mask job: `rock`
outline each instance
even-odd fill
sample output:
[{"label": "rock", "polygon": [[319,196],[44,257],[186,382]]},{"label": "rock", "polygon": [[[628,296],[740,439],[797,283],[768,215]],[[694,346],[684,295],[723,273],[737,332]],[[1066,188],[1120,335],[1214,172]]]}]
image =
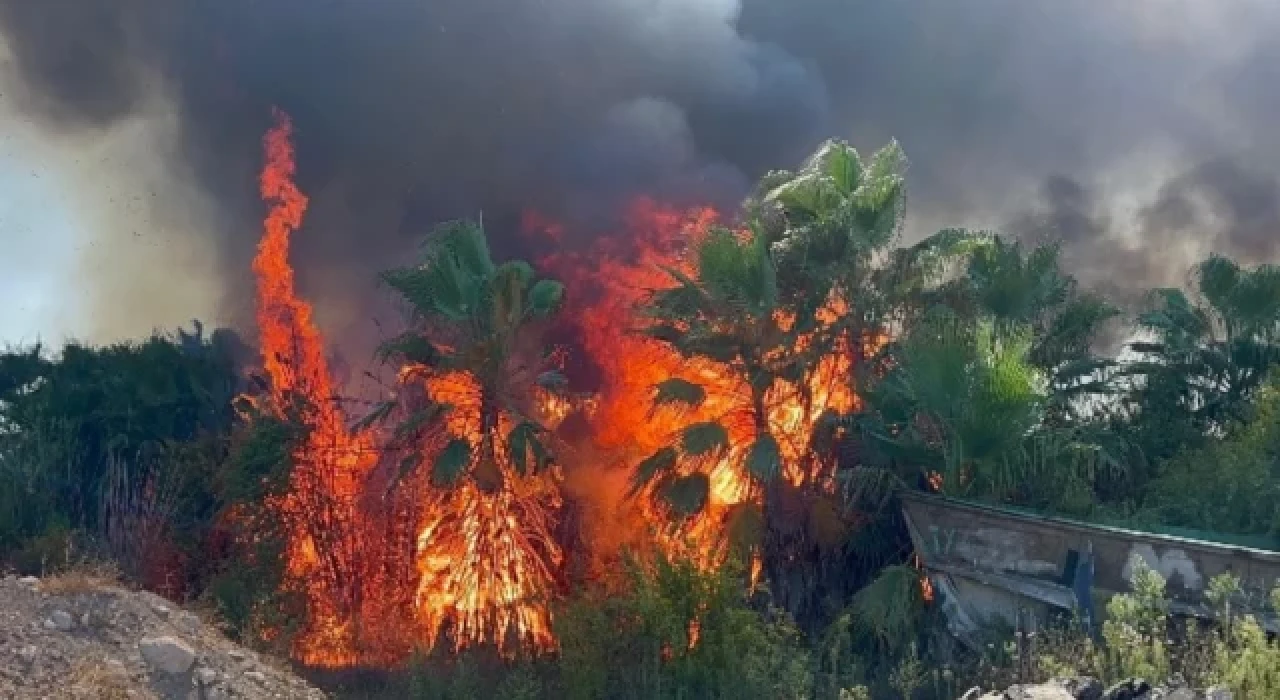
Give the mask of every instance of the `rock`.
[{"label": "rock", "polygon": [[1101,700],[1105,691],[1104,687],[1100,681],[1091,677],[1080,677],[1078,678],[1073,678],[1062,681],[1063,687],[1072,695],[1075,700]]},{"label": "rock", "polygon": [[1009,700],[1074,700],[1072,695],[1060,682],[1040,685],[1026,685],[1014,686],[1006,690],[1003,697]]},{"label": "rock", "polygon": [[204,667],[206,668],[201,668],[196,671],[195,678],[201,686],[207,687],[213,685],[217,680],[218,675],[216,671],[210,668]]},{"label": "rock", "polygon": [[26,586],[33,587],[37,586],[39,583],[39,578],[32,576],[25,576],[17,580],[22,584]]},{"label": "rock", "polygon": [[90,625],[90,613],[86,612],[82,614],[80,622],[82,626],[87,627]]},{"label": "rock", "polygon": [[228,652],[228,656],[234,661],[238,662],[242,662],[246,660],[247,654],[243,651],[239,649],[233,649]]},{"label": "rock", "polygon": [[1102,700],[1147,700],[1152,688],[1148,682],[1142,679],[1130,679],[1116,684],[1106,690],[1102,696]]},{"label": "rock", "polygon": [[1204,696],[1205,700],[1233,700],[1233,694],[1229,689],[1220,686],[1208,688]]},{"label": "rock", "polygon": [[260,671],[254,670],[244,672],[244,677],[258,683],[265,683],[266,679],[266,675]]},{"label": "rock", "polygon": [[49,620],[55,628],[64,631],[70,631],[74,626],[75,622],[71,615],[65,611],[61,610],[55,610],[51,615]]},{"label": "rock", "polygon": [[201,622],[198,616],[188,611],[181,611],[175,617],[175,622],[180,629],[188,631],[199,630]]},{"label": "rock", "polygon": [[143,638],[139,643],[139,648],[143,658],[151,668],[171,674],[179,674],[187,672],[195,661],[195,652],[185,641],[169,636],[150,638]]},{"label": "rock", "polygon": [[152,611],[159,617],[167,620],[171,612],[171,609],[165,605],[156,602],[152,602],[151,607]]}]

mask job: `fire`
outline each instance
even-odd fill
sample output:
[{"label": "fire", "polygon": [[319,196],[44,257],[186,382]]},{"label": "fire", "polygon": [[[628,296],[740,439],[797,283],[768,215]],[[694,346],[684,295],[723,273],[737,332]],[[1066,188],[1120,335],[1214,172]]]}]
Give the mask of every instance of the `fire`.
[{"label": "fire", "polygon": [[[445,645],[455,650],[480,644],[539,652],[554,650],[549,601],[562,587],[567,554],[556,530],[569,487],[598,491],[589,498],[608,507],[588,536],[593,575],[605,580],[621,548],[657,546],[670,556],[688,556],[708,567],[725,560],[729,531],[758,519],[764,494],[739,465],[756,436],[749,387],[722,364],[685,360],[664,344],[635,333],[636,309],[651,291],[674,284],[663,266],[693,273],[684,253],[723,218],[712,207],[672,208],[641,198],[630,206],[621,235],[601,237],[588,252],[558,252],[539,261],[566,284],[570,302],[562,317],[575,328],[579,349],[598,367],[600,380],[591,397],[572,400],[546,394],[533,397],[539,422],[553,428],[577,411],[586,415],[590,436],[572,464],[532,474],[516,473],[505,442],[517,419],[498,412],[491,460],[479,461],[486,432],[481,387],[472,375],[413,366],[400,369],[398,389],[453,408],[438,425],[408,447],[424,466],[392,488],[384,488],[403,456],[378,431],[348,429],[310,306],[297,296],[289,258],[290,237],[301,227],[308,200],[292,181],[296,173],[289,118],[281,112],[267,136],[260,192],[269,209],[253,269],[258,281],[257,318],[271,404],[281,416],[301,397],[309,439],[297,450],[289,495],[273,506],[291,529],[286,561],[289,584],[305,592],[308,618],[293,648],[298,661],[318,666],[392,665],[417,648]],[[848,411],[858,404],[849,380],[854,350],[842,348],[824,357],[801,383],[776,382],[765,394],[766,423],[779,444],[785,482],[792,487],[830,492],[835,463],[812,454],[811,442],[824,410]],[[731,449],[713,460],[678,467],[707,473],[711,485],[707,509],[675,527],[653,498],[624,498],[626,478],[646,456],[671,443],[687,425],[710,420],[728,428]],[[669,378],[683,378],[707,388],[707,399],[695,410],[653,409],[654,386]],[[434,484],[430,466],[452,440],[470,444],[471,462],[456,485]],[[566,227],[531,212],[523,225],[560,247]],[[757,549],[749,560],[753,581],[761,575],[762,559]],[[832,318],[848,309],[838,299],[826,308]],[[700,628],[691,620],[690,638],[695,644]],[[586,475],[570,479],[571,467]]]},{"label": "fire", "polygon": [[[426,517],[417,539],[419,582],[416,591],[418,612],[428,646],[448,631],[455,650],[475,644],[492,643],[507,651],[513,646],[545,651],[554,647],[548,604],[564,556],[552,535],[554,516],[561,502],[555,469],[538,475],[517,475],[511,465],[506,444],[497,441],[495,467],[501,471],[500,487],[488,493],[470,479],[455,487],[430,489],[425,510]],[[468,440],[477,456],[482,427],[480,388],[470,375],[459,373],[432,376],[424,371],[407,373],[410,380],[420,373],[433,400],[454,406],[447,419],[449,436]],[[506,414],[499,416],[498,435],[508,435],[515,422]]]},{"label": "fire", "polygon": [[313,322],[311,306],[296,296],[293,270],[288,259],[291,234],[300,227],[309,201],[293,182],[296,169],[291,139],[292,125],[286,114],[276,112],[277,123],[264,138],[266,161],[260,180],[260,193],[269,210],[253,267],[257,280],[257,317],[264,370],[270,380],[272,406],[282,413],[295,398],[305,398],[303,420],[309,430],[307,442],[297,452],[289,496],[275,506],[293,529],[287,553],[287,576],[307,594],[308,624],[298,638],[294,653],[306,663],[344,664],[344,638],[350,631],[350,617],[354,603],[345,584],[356,576],[361,559],[356,501],[367,474],[377,460],[369,436],[351,434],[346,428],[342,412],[335,400],[332,378],[324,352],[324,340]]},{"label": "fire", "polygon": [[[690,556],[708,566],[723,560],[726,531],[734,514],[759,505],[760,495],[738,465],[756,437],[748,386],[722,365],[685,359],[664,344],[634,333],[635,309],[651,291],[671,287],[675,283],[663,267],[694,273],[684,253],[723,218],[712,208],[675,209],[641,198],[627,211],[624,234],[601,238],[594,249],[585,254],[561,253],[544,258],[543,264],[564,279],[577,305],[565,314],[576,321],[586,353],[599,365],[604,377],[592,423],[593,441],[629,469],[659,448],[671,444],[684,427],[700,421],[717,420],[728,428],[731,449],[712,463],[680,466],[685,470],[703,470],[711,483],[705,512],[675,528],[666,527],[667,517],[647,499],[643,508],[647,522],[657,527],[659,544],[670,554]],[[853,358],[846,352],[824,357],[802,387],[780,381],[768,390],[765,401],[769,430],[778,439],[786,479],[794,486],[828,484],[834,465],[830,463],[813,464],[808,449],[823,410],[849,411],[857,402],[847,379]],[[707,397],[696,410],[651,407],[655,385],[669,378],[686,379],[707,388]],[[543,227],[551,241],[560,242],[564,229],[541,216],[526,216],[526,226]],[[832,316],[846,309],[834,301],[827,309]],[[759,559],[751,558],[752,579],[760,573]]]},{"label": "fire", "polygon": [[[483,642],[546,650],[553,646],[547,602],[563,555],[551,534],[560,497],[554,474],[528,478],[516,476],[500,453],[501,487],[487,494],[471,481],[452,489],[432,487],[422,479],[412,480],[392,497],[390,507],[371,507],[368,495],[378,464],[391,455],[379,453],[374,433],[350,431],[334,395],[333,382],[310,306],[297,297],[288,256],[291,236],[301,225],[308,201],[293,182],[295,168],[288,116],[277,112],[277,125],[265,136],[266,162],[261,178],[261,193],[269,208],[253,269],[258,281],[258,315],[264,369],[270,380],[272,405],[282,415],[295,398],[303,398],[309,440],[295,455],[289,495],[274,509],[292,527],[286,566],[290,584],[305,592],[308,621],[294,644],[294,656],[308,665],[338,667],[366,663],[387,664],[402,658],[416,646],[429,648],[448,635],[455,649]],[[423,382],[432,399],[455,406],[448,419],[448,434],[474,441],[481,431],[479,391],[467,374],[431,376],[412,366],[399,374],[402,383]],[[411,575],[403,576],[405,549],[394,545],[403,538],[407,519],[412,531]],[[395,633],[409,617],[418,627],[407,639]],[[427,457],[440,446],[426,443],[413,446]],[[548,400],[546,408],[551,415],[569,410]],[[514,426],[505,415],[498,427],[503,436]]]}]

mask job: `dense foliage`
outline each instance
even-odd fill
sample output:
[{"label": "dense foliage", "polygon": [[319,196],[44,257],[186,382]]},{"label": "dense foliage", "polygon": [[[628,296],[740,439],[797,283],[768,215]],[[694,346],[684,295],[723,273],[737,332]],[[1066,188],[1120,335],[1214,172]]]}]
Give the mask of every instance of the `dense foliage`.
[{"label": "dense foliage", "polygon": [[[874,696],[945,697],[980,661],[943,644],[893,502],[894,489],[922,489],[1082,516],[1238,534],[1275,535],[1280,527],[1280,322],[1280,268],[1211,257],[1195,268],[1191,290],[1157,289],[1132,317],[1076,285],[1052,245],[1029,247],[993,233],[948,229],[908,246],[899,239],[905,207],[902,153],[894,143],[865,160],[846,143],[828,142],[795,171],[767,174],[734,223],[692,244],[683,268],[641,308],[648,336],[742,388],[716,416],[689,425],[636,470],[635,495],[658,500],[675,519],[695,516],[707,503],[706,459],[728,455],[761,504],[739,554],[762,554],[764,581],[750,592],[735,564],[708,573],[682,561],[636,561],[621,593],[583,584],[571,592],[555,616],[560,655],[492,674],[482,656],[422,660],[409,682],[418,697],[693,697],[828,698],[864,684]],[[299,422],[265,416],[238,421],[234,398],[243,392],[227,337],[197,332],[99,348],[70,343],[55,354],[38,347],[0,353],[0,561],[31,574],[69,564],[68,541],[102,546],[137,580],[176,595],[209,595],[237,632],[252,640],[286,632],[293,607],[279,583],[281,533],[274,533],[264,503],[285,489]],[[469,482],[486,491],[550,465],[556,448],[533,397],[567,388],[534,326],[558,309],[564,289],[520,261],[496,263],[478,226],[458,222],[433,235],[420,264],[384,275],[409,306],[409,329],[384,347],[385,355],[435,381],[460,372],[472,377],[481,426],[473,441],[443,431],[449,402],[405,393],[370,417],[393,420],[395,434],[418,441],[435,428],[440,448],[425,466],[410,458],[399,465],[406,475],[423,465],[437,488]],[[1156,582],[1114,603],[1104,645],[1075,657],[1103,675],[1169,671]],[[802,388],[833,352],[848,358],[840,380],[859,398],[846,412],[824,408],[802,390],[802,400],[820,416],[809,444],[788,452],[768,417],[767,396],[780,383]],[[1215,636],[1216,680],[1241,687],[1275,682],[1275,650],[1246,623]],[[715,389],[674,376],[653,388],[657,407],[700,408]],[[1128,324],[1131,338],[1119,352],[1102,346],[1101,337]],[[835,469],[835,485],[795,475]],[[1263,665],[1244,669],[1236,652],[1245,649]],[[751,439],[733,445],[730,434],[744,424]]]},{"label": "dense foliage", "polygon": [[[213,494],[217,465],[225,459],[238,381],[233,367],[234,337],[222,332],[205,339],[198,325],[195,332],[100,348],[69,343],[53,358],[38,347],[0,354],[0,554],[28,572],[66,562],[66,535],[72,531],[89,532],[107,542],[123,565],[140,567],[130,572],[156,585],[156,576],[182,576],[200,568],[198,547],[207,536],[218,507]],[[47,551],[54,542],[62,542],[63,551]]]},{"label": "dense foliage", "polygon": [[[425,455],[420,446],[433,443],[433,432],[448,442],[430,464],[432,484],[451,488],[467,477],[485,491],[498,491],[507,473],[541,473],[551,462],[552,452],[547,427],[537,414],[535,399],[539,391],[557,392],[565,383],[530,327],[556,312],[565,293],[559,281],[537,278],[530,264],[517,260],[494,264],[483,229],[467,221],[441,226],[425,243],[420,265],[385,272],[382,279],[401,296],[407,308],[410,328],[381,347],[381,354],[402,368],[402,393],[411,392],[414,384],[457,384],[417,401],[390,402],[373,414],[398,415],[397,443],[407,445],[401,471],[416,468]],[[474,408],[478,414],[477,436],[445,435],[448,415],[461,408]]]}]

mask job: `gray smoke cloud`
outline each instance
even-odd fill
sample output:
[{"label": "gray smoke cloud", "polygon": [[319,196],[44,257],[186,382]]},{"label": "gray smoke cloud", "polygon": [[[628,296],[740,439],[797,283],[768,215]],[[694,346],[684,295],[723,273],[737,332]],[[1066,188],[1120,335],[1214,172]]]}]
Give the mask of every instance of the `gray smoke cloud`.
[{"label": "gray smoke cloud", "polygon": [[[250,300],[247,271],[260,215],[255,176],[272,105],[288,110],[296,122],[301,183],[313,204],[295,255],[303,286],[337,336],[366,336],[376,270],[403,261],[432,222],[481,212],[499,235],[529,206],[602,230],[623,199],[638,193],[732,205],[765,169],[791,166],[826,136],[848,138],[866,149],[898,137],[912,160],[909,235],[915,238],[943,225],[1007,228],[1025,236],[1062,238],[1068,261],[1083,281],[1128,300],[1146,286],[1178,282],[1196,257],[1215,249],[1255,261],[1275,256],[1279,136],[1271,124],[1280,102],[1280,6],[1269,0],[1134,0],[1116,3],[1045,0],[493,0],[0,0],[0,34],[7,49],[8,119],[35,123],[53,142],[84,145],[132,132],[122,147],[148,167],[118,167],[111,176],[77,179],[103,243],[86,254],[86,284],[107,290],[91,315],[106,334],[162,305],[201,295],[226,318],[243,320]],[[167,232],[163,256],[138,257],[128,245],[140,228]],[[100,207],[111,187],[148,200],[142,210]]]}]

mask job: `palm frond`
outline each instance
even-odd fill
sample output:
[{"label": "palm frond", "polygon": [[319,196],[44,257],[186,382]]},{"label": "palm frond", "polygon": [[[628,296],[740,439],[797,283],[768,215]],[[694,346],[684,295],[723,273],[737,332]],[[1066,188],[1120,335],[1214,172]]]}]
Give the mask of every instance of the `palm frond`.
[{"label": "palm frond", "polygon": [[468,441],[460,438],[451,440],[433,462],[431,478],[433,484],[438,487],[445,488],[454,486],[465,473],[472,459],[472,450]]},{"label": "palm frond", "polygon": [[710,480],[706,474],[699,472],[672,479],[661,488],[662,496],[676,514],[687,517],[699,513],[706,505],[710,490]]},{"label": "palm frond", "polygon": [[700,385],[678,378],[672,378],[659,383],[656,388],[653,402],[656,407],[677,405],[689,408],[695,408],[701,405],[706,397],[706,389]]},{"label": "palm frond", "polygon": [[684,429],[681,435],[681,450],[688,457],[706,457],[721,454],[729,449],[729,437],[727,429],[718,422],[708,421],[690,425]]}]

